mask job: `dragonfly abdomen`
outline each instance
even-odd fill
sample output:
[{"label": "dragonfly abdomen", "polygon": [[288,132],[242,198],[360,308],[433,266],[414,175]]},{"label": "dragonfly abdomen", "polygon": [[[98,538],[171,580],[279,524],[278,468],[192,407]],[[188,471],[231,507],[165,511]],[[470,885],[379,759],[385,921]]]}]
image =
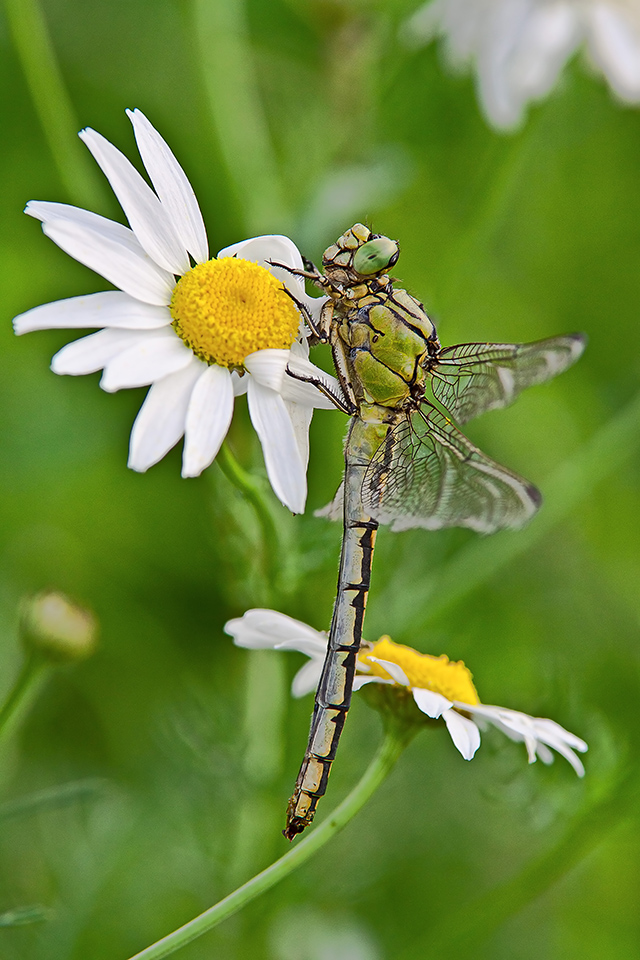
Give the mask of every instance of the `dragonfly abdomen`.
[{"label": "dragonfly abdomen", "polygon": [[345,521],[337,592],[325,661],[316,696],[307,749],[288,808],[284,836],[291,840],[312,822],[318,802],[325,793],[329,775],[350,704],[358,652],[362,639],[362,631],[378,523],[363,513],[360,494],[365,467],[362,463],[350,459],[348,440],[346,454],[344,511]]}]

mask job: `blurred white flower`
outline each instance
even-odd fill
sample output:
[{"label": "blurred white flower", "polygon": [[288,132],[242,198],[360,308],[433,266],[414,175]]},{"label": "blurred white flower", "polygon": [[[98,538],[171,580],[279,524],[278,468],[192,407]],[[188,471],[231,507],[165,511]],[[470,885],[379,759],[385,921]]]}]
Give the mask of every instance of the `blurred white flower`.
[{"label": "blurred white flower", "polygon": [[285,236],[256,237],[225,248],[209,261],[208,242],[199,206],[185,174],[166,143],[140,110],[127,111],[153,190],[122,153],[97,132],[87,128],[79,134],[106,175],[129,222],[131,229],[91,212],[65,204],[31,200],[25,212],[42,221],[44,233],[72,257],[99,273],[119,289],[38,306],[13,320],[16,334],[51,328],[96,328],[100,331],[68,344],[54,356],[51,367],[56,374],[82,375],[104,370],[100,384],[105,391],[152,385],[131,431],[129,467],[143,472],[160,460],[184,436],[182,476],[196,477],[214,460],[231,422],[235,397],[246,392],[251,420],[261,442],[269,481],[280,500],[294,512],[304,511],[309,424],[314,406],[332,410],[333,405],[313,386],[287,376],[289,362],[299,375],[317,377],[332,391],[341,391],[336,381],[308,362],[307,332],[297,303],[316,316],[324,299],[306,296],[303,280],[271,262],[303,270],[302,257],[293,242]]},{"label": "blurred white flower", "polygon": [[[358,654],[354,691],[372,683],[384,684],[396,689],[399,695],[412,697],[418,710],[431,719],[443,718],[455,747],[466,760],[471,760],[480,744],[480,729],[488,722],[499,729],[512,740],[525,742],[530,764],[539,757],[546,764],[553,762],[551,748],[565,757],[580,777],[584,776],[584,766],[574,751],[586,752],[587,744],[552,720],[534,717],[504,707],[485,705],[480,702],[469,670],[462,661],[453,662],[445,654],[438,657],[422,654],[412,648],[395,643],[384,635],[376,644],[365,644]],[[319,681],[327,646],[327,635],[289,617],[271,610],[251,609],[241,618],[230,620],[224,628],[238,646],[254,649],[297,650],[311,658],[295,676],[292,688],[293,695],[299,697],[315,689]]]},{"label": "blurred white flower", "polygon": [[489,121],[498,128],[508,129],[519,125],[529,102],[544,98],[555,85],[564,66],[578,50],[585,49],[593,66],[603,73],[616,96],[629,103],[640,102],[640,2],[636,0],[432,0],[417,10],[405,25],[405,36],[412,43],[426,43],[439,36],[444,36],[450,61],[457,67],[473,66],[477,74],[479,98]]}]

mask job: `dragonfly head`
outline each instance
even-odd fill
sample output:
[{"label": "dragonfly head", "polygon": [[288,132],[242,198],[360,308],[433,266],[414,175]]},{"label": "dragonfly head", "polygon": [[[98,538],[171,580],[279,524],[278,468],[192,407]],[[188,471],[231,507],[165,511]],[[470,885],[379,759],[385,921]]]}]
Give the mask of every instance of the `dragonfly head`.
[{"label": "dragonfly head", "polygon": [[352,227],[323,253],[323,267],[329,279],[342,284],[351,284],[376,278],[391,269],[397,261],[400,253],[398,242],[381,235],[376,235],[365,225],[358,223]]}]

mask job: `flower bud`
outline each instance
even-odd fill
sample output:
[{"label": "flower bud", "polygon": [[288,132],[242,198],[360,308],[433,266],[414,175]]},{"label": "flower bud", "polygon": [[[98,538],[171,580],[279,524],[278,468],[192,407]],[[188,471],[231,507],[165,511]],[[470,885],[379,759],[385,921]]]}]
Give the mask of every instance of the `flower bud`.
[{"label": "flower bud", "polygon": [[97,645],[98,625],[95,617],[91,612],[80,607],[61,593],[47,590],[24,601],[21,612],[21,638],[25,647],[38,652],[54,662],[78,661],[86,658],[93,653]]}]

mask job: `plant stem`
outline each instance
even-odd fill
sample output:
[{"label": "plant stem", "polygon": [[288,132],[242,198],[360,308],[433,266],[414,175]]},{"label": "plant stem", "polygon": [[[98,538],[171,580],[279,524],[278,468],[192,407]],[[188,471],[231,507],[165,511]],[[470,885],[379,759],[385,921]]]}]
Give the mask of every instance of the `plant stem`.
[{"label": "plant stem", "polygon": [[172,954],[179,949],[207,932],[242,908],[248,903],[277,884],[324,846],[336,833],[342,829],[363,806],[388,775],[412,735],[412,731],[395,729],[388,731],[379,750],[357,785],[331,816],[284,856],[212,907],[159,941],[134,956],[129,960],[159,960]]},{"label": "plant stem", "polygon": [[39,682],[48,663],[35,653],[30,653],[25,660],[4,703],[0,708],[0,740],[10,728],[13,721],[20,709]]},{"label": "plant stem", "polygon": [[98,180],[76,136],[79,126],[62,75],[44,16],[37,0],[3,0],[13,40],[37,114],[61,181],[69,197],[79,204],[93,206],[102,198]]},{"label": "plant stem", "polygon": [[264,495],[263,485],[242,467],[229,448],[228,444],[224,441],[216,458],[216,462],[226,477],[245,497],[251,504],[255,512],[262,531],[264,560],[271,593],[277,592],[277,580],[282,567],[282,551],[277,527],[270,509]]}]

